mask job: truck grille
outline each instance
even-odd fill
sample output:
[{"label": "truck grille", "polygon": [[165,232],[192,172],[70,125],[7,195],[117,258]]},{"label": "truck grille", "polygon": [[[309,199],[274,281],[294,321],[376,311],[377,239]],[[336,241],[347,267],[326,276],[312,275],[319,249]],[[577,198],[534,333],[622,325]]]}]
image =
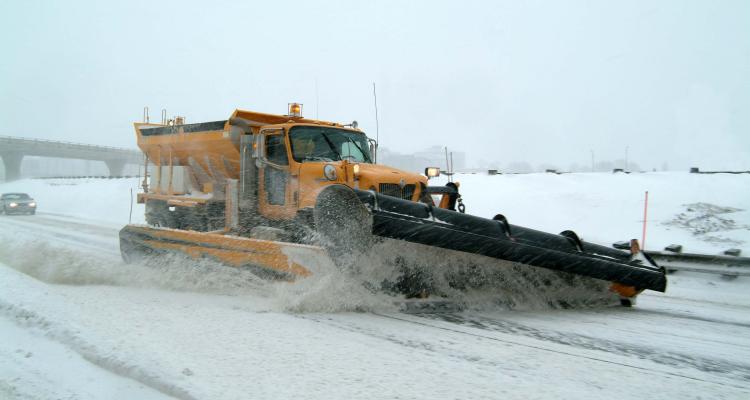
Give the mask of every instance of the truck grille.
[{"label": "truck grille", "polygon": [[386,183],[380,183],[380,193],[386,195],[403,199],[408,200],[412,200],[413,195],[415,190],[415,185],[411,184],[405,185],[403,189],[398,184]]}]

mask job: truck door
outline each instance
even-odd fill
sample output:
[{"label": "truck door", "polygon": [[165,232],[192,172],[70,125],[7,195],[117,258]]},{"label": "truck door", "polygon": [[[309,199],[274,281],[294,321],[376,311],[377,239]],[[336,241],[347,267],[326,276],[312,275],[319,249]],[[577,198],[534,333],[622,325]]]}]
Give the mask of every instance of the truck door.
[{"label": "truck door", "polygon": [[283,129],[269,129],[260,131],[261,160],[259,172],[259,208],[262,215],[270,219],[287,219],[294,216],[295,210],[290,201],[291,190],[290,186],[289,159],[286,142],[286,137]]}]

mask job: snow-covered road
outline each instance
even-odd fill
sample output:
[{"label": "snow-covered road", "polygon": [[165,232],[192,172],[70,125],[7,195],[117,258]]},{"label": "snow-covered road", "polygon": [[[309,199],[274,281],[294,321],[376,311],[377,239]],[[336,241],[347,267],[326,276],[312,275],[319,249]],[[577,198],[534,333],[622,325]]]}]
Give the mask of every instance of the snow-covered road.
[{"label": "snow-covered road", "polygon": [[288,312],[288,291],[230,270],[173,265],[163,270],[121,264],[117,252],[117,225],[41,213],[33,217],[0,216],[0,398],[166,398],[197,399],[294,398],[634,398],[750,398],[750,281],[744,277],[728,282],[717,276],[693,274],[672,275],[668,294],[645,293],[635,308],[515,311],[486,309],[439,315],[405,315],[386,308],[362,312]]}]

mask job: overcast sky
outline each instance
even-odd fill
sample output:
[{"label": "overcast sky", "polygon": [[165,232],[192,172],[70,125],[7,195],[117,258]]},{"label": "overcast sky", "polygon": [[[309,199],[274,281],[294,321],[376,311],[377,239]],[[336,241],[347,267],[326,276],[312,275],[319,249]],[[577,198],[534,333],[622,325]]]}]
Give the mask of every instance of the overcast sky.
[{"label": "overcast sky", "polygon": [[699,166],[703,169],[750,169],[750,1],[461,1],[325,2],[117,1],[14,1],[0,3],[0,134],[130,147],[135,147],[132,123],[141,119],[143,106],[150,106],[153,121],[163,108],[192,122],[226,119],[235,108],[283,114],[289,101],[303,102],[306,116],[345,122],[356,120],[371,137],[376,136],[371,83],[377,83],[382,146],[405,153],[440,144],[467,152],[469,165],[494,162],[502,166],[515,161],[556,164],[563,168],[573,163],[590,165],[592,149],[598,161],[623,158],[627,145],[631,160],[648,169],[667,163],[673,170]]}]

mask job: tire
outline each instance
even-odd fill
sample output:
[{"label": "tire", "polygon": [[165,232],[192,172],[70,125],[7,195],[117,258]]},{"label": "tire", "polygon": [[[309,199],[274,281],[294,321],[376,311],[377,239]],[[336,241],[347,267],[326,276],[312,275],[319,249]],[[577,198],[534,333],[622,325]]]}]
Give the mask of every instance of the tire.
[{"label": "tire", "polygon": [[174,212],[170,211],[166,202],[158,200],[151,200],[146,202],[146,221],[150,226],[169,228],[177,228],[177,222],[174,215]]},{"label": "tire", "polygon": [[335,254],[355,254],[365,251],[371,247],[372,229],[373,220],[371,214],[350,188],[342,185],[329,185],[319,193],[313,213],[315,228],[325,241],[324,245]]}]

